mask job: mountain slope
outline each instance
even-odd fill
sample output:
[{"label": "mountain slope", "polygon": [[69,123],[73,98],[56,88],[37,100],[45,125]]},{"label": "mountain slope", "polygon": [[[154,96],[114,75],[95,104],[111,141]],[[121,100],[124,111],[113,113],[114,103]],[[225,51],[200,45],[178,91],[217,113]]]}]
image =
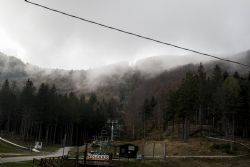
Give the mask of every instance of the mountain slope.
[{"label": "mountain slope", "polygon": [[[132,84],[128,82],[137,82],[130,79],[135,77],[141,81],[135,84],[131,89],[139,88],[147,90],[146,92],[152,92],[151,95],[154,92],[159,92],[163,89],[167,89],[172,87],[181,80],[187,71],[191,70],[195,70],[196,66],[192,65],[185,65],[188,64],[198,64],[202,61],[207,71],[212,71],[214,65],[218,64],[225,70],[229,72],[237,71],[245,75],[248,73],[249,69],[235,64],[214,60],[212,61],[206,58],[198,59],[194,56],[159,56],[147,58],[137,61],[135,65],[131,66],[128,63],[124,62],[89,70],[76,70],[48,69],[41,68],[28,64],[24,64],[21,60],[14,57],[7,56],[1,53],[0,54],[0,78],[1,82],[6,79],[16,81],[18,85],[22,86],[29,77],[37,86],[43,82],[56,85],[61,92],[66,93],[72,91],[78,93],[85,93],[93,91],[99,92],[100,96],[105,97],[119,97],[124,86],[129,87],[125,84]],[[250,64],[250,51],[246,51],[230,57],[230,59],[242,62],[246,64]],[[127,88],[123,90],[129,90]]]}]

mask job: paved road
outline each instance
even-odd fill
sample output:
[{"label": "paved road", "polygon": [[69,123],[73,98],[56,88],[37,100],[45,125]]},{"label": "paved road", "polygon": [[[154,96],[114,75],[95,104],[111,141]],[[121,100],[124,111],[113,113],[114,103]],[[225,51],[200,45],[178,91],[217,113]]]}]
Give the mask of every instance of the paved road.
[{"label": "paved road", "polygon": [[[33,160],[33,158],[39,159],[44,158],[51,157],[55,157],[62,156],[63,152],[63,148],[60,148],[59,150],[53,153],[45,155],[33,156],[28,156],[12,157],[0,158],[0,164],[3,163],[13,162],[17,162],[26,161]],[[65,147],[64,150],[64,155],[66,155],[71,148],[72,147]]]}]

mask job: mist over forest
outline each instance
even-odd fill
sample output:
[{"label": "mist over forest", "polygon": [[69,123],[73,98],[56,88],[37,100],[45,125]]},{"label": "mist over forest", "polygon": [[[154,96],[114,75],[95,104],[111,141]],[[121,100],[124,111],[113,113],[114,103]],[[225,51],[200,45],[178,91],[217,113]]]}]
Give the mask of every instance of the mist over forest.
[{"label": "mist over forest", "polygon": [[[211,70],[210,66],[217,64],[221,65],[225,70],[231,73],[235,71],[239,71],[245,75],[245,68],[234,64],[217,61],[210,58],[204,57],[198,55],[194,56],[188,55],[183,56],[173,55],[165,56],[167,55],[150,57],[138,60],[132,65],[127,62],[122,62],[86,70],[74,70],[54,69],[44,68],[34,65],[28,63],[24,63],[19,59],[13,56],[9,56],[4,54],[0,52],[0,67],[1,71],[0,75],[1,83],[4,79],[8,79],[14,81],[22,81],[17,84],[23,86],[25,82],[28,78],[35,81],[35,85],[39,85],[43,82],[51,85],[53,84],[57,84],[61,92],[67,92],[71,91],[78,92],[90,92],[100,88],[108,86],[113,84],[117,84],[123,82],[124,77],[133,73],[140,73],[144,78],[146,80],[154,78],[164,73],[173,71],[179,68],[181,68],[187,65],[193,65],[195,66],[201,62],[206,66],[207,70]],[[250,51],[246,51],[241,53],[227,56],[224,57],[242,62],[249,63],[248,57]]]},{"label": "mist over forest", "polygon": [[187,1],[179,0],[125,0],[92,1],[86,0],[56,0],[50,1],[28,0],[0,1],[0,166],[24,167],[77,167],[81,166],[140,167],[201,167],[222,167],[226,166],[249,167],[250,163],[250,23],[249,0],[191,0]]},{"label": "mist over forest", "polygon": [[[119,137],[134,139],[147,138],[160,139],[165,136],[176,134],[185,141],[192,133],[193,128],[199,126],[206,126],[209,133],[217,133],[224,136],[229,136],[249,137],[249,105],[250,89],[249,84],[250,80],[248,70],[244,67],[219,61],[209,60],[200,62],[194,58],[186,65],[181,57],[167,57],[160,56],[139,60],[134,66],[124,62],[94,69],[83,70],[44,69],[30,64],[26,64],[14,57],[7,56],[1,53],[0,58],[0,76],[1,82],[0,99],[0,126],[3,131],[16,133],[25,138],[31,137],[39,140],[43,139],[47,144],[60,143],[64,134],[68,133],[68,144],[75,144],[78,138],[90,138],[94,135],[98,135],[105,127],[107,120],[119,120],[121,127],[119,131]],[[246,51],[230,57],[231,59],[250,64],[250,52]]]}]

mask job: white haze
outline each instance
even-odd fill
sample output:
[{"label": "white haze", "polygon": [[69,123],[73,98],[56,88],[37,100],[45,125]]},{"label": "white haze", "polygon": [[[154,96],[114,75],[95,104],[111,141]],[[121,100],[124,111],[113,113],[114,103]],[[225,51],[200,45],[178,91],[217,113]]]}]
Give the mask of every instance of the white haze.
[{"label": "white haze", "polygon": [[[69,70],[57,69],[41,68],[37,66],[30,64],[25,64],[20,60],[13,57],[7,56],[0,52],[0,83],[7,79],[12,81],[16,81],[18,85],[22,87],[25,83],[29,77],[34,82],[37,87],[42,83],[55,84],[60,92],[64,92],[66,93],[72,91],[78,93],[85,93],[94,91],[99,90],[110,90],[117,91],[119,84],[126,82],[126,76],[132,76],[135,72],[139,72],[142,77],[147,80],[160,74],[165,71],[169,71],[173,70],[179,66],[190,64],[197,65],[201,62],[204,64],[206,69],[211,72],[215,64],[219,64],[226,70],[231,73],[237,71],[244,75],[247,73],[246,68],[241,66],[223,62],[219,61],[214,62],[210,59],[206,57],[198,58],[194,56],[189,55],[183,56],[159,56],[151,57],[139,60],[133,64],[129,64],[128,62],[122,62],[114,64],[91,69],[87,70]],[[247,52],[239,53],[235,55],[227,57],[232,60],[241,61],[247,64],[250,63],[249,57],[250,55],[250,51]]]},{"label": "white haze", "polygon": [[[31,5],[24,2],[24,0],[0,0],[0,51],[17,57],[25,62],[45,68],[80,69],[90,69],[120,62],[127,62],[130,64],[134,64],[144,58],[162,55],[166,56],[168,66],[173,66],[195,61],[198,62],[203,60],[202,56],[196,55],[185,57],[172,58],[173,55],[188,55],[192,54],[184,51],[123,34],[64,16]],[[243,51],[249,49],[250,37],[250,24],[249,20],[250,12],[249,8],[250,4],[250,0],[191,0],[187,1],[179,0],[102,0],[55,0],[51,1],[39,0],[32,0],[39,3],[82,17],[133,32],[154,38],[211,54],[219,55],[226,55]]]}]

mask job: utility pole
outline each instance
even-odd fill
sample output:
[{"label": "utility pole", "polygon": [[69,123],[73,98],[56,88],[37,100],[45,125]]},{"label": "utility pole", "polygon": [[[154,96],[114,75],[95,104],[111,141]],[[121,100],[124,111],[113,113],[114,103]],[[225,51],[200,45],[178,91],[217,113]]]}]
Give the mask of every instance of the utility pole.
[{"label": "utility pole", "polygon": [[87,155],[88,143],[86,141],[85,145],[84,158],[84,167],[88,166],[87,165],[86,161],[87,159]]},{"label": "utility pole", "polygon": [[62,156],[64,156],[64,151],[66,143],[66,135],[67,137],[66,133],[65,133],[63,141],[63,151]]},{"label": "utility pole", "polygon": [[117,124],[118,122],[118,120],[108,120],[107,123],[111,124],[111,135],[110,140],[113,141],[114,133],[114,124]]},{"label": "utility pole", "polygon": [[114,122],[112,122],[111,129],[111,141],[113,141],[113,136],[114,126]]}]

